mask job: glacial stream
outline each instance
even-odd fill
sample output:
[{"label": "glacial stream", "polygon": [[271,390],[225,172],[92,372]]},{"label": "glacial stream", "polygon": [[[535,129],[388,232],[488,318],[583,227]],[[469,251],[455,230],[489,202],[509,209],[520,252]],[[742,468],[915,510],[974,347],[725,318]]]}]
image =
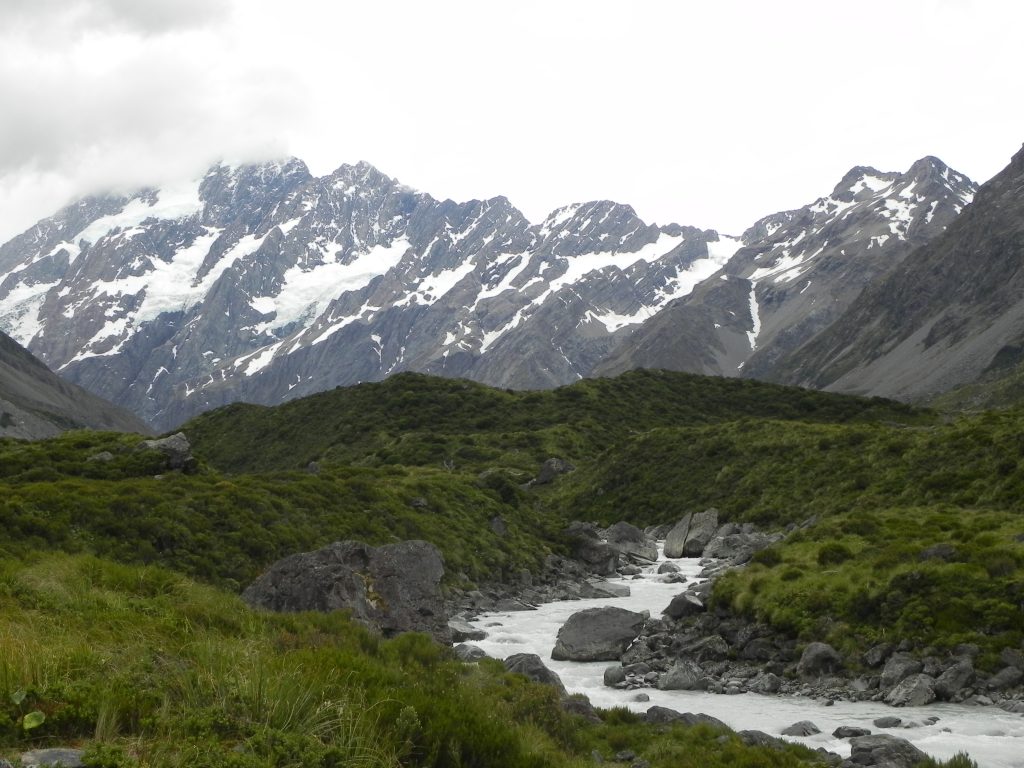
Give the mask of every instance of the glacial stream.
[{"label": "glacial stream", "polygon": [[[729,695],[692,691],[661,691],[651,688],[641,689],[651,697],[647,703],[632,700],[641,690],[627,691],[603,686],[603,670],[614,662],[584,663],[552,660],[550,656],[559,629],[570,615],[585,608],[613,605],[636,611],[648,610],[657,617],[674,596],[685,590],[683,584],[661,582],[652,565],[638,578],[610,579],[630,587],[630,597],[557,602],[546,604],[534,611],[487,613],[472,623],[489,634],[484,640],[473,642],[490,656],[501,659],[516,653],[535,653],[560,676],[569,693],[584,693],[596,707],[624,706],[641,713],[655,704],[683,712],[704,713],[718,718],[736,730],[754,729],[778,736],[782,729],[800,720],[812,720],[821,730],[821,734],[805,738],[785,737],[813,748],[822,747],[848,757],[850,753],[849,740],[838,740],[830,734],[842,725],[865,727],[876,733],[886,733],[905,738],[930,755],[943,760],[966,750],[981,768],[1024,768],[1024,715],[1008,713],[996,707],[973,707],[938,703],[918,708],[893,708],[877,702],[839,702],[825,707],[822,700],[801,697],[748,694]],[[884,715],[895,715],[906,721],[922,722],[929,717],[939,717],[938,723],[911,728],[877,729],[871,721]],[[696,559],[672,560],[691,581],[702,570]]]}]

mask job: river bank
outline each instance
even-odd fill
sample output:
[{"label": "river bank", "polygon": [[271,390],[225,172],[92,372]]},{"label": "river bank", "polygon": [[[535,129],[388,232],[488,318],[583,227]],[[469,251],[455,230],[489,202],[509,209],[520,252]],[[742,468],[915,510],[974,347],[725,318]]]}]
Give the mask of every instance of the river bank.
[{"label": "river bank", "polygon": [[[472,641],[491,657],[504,658],[516,653],[536,653],[561,679],[569,693],[583,693],[598,707],[623,706],[639,712],[656,705],[683,711],[700,712],[718,718],[736,730],[753,729],[846,756],[850,754],[849,741],[831,735],[840,726],[856,727],[903,737],[931,756],[944,759],[965,750],[984,768],[1024,768],[1024,717],[992,706],[946,703],[894,708],[881,701],[852,701],[837,688],[832,697],[806,682],[798,689],[768,695],[742,691],[742,686],[726,686],[721,693],[698,690],[660,690],[656,687],[630,688],[605,686],[605,674],[610,662],[579,662],[550,659],[558,632],[571,615],[585,609],[613,605],[633,611],[648,611],[657,618],[674,598],[696,582],[704,567],[697,558],[671,559],[683,578],[669,583],[657,571],[665,561],[663,557],[659,563],[639,568],[636,574],[608,578],[607,584],[612,590],[629,588],[629,596],[596,598],[545,603],[534,610],[502,610],[484,613],[469,622],[475,630],[486,633],[483,639]],[[782,736],[782,730],[799,721],[811,720],[821,732],[807,736]],[[880,730],[873,722],[884,717],[900,717],[902,728]]]}]

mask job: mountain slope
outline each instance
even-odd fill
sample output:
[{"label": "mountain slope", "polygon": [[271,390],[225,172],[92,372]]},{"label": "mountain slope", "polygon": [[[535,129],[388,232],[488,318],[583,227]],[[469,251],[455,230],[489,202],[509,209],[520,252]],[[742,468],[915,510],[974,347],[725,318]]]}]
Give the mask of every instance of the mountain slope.
[{"label": "mountain slope", "polygon": [[213,169],[196,185],[78,203],[0,248],[0,264],[8,270],[0,283],[0,323],[61,374],[128,407],[158,426],[170,426],[205,408],[238,400],[273,403],[343,384],[379,379],[401,370],[416,370],[473,378],[504,386],[541,387],[566,383],[585,376],[629,325],[643,321],[722,265],[739,243],[693,227],[647,225],[627,206],[605,201],[567,206],[534,226],[504,198],[458,204],[415,192],[364,163],[315,179],[298,159],[282,163]]},{"label": "mountain slope", "polygon": [[913,249],[942,233],[972,198],[977,185],[931,156],[915,162],[906,173],[884,173],[864,166],[851,169],[830,194],[802,208],[765,217],[742,235],[743,246],[717,274],[700,285],[688,296],[673,303],[630,336],[620,339],[617,348],[596,368],[599,373],[614,373],[634,367],[654,367],[730,376],[770,377],[779,359],[794,350],[838,317],[854,300],[863,287],[901,262]]},{"label": "mountain slope", "polygon": [[1011,369],[1024,359],[1024,247],[1024,149],[1020,150],[1003,171],[980,188],[973,204],[938,238],[909,256],[890,276],[868,287],[841,318],[785,363],[773,379],[846,392],[880,394],[907,399],[927,397],[976,380],[984,373]]},{"label": "mountain slope", "polygon": [[23,348],[7,336],[0,332],[0,436],[33,439],[52,436],[69,429],[85,428],[144,433],[150,431],[143,422],[129,413],[61,379]]}]

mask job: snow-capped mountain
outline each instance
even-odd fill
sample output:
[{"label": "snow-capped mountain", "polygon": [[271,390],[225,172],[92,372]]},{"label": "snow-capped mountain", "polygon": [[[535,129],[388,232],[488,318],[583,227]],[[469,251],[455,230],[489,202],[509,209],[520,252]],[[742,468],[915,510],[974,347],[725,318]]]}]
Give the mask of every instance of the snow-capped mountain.
[{"label": "snow-capped mountain", "polygon": [[981,186],[972,205],[943,234],[915,251],[896,269],[870,285],[834,324],[779,365],[772,375],[775,380],[845,392],[880,395],[916,401],[967,384],[974,385],[963,393],[964,400],[1019,402],[1024,368],[1024,193],[1024,147],[1003,171]]},{"label": "snow-capped mountain", "polygon": [[595,369],[600,373],[614,373],[637,367],[663,368],[729,376],[769,377],[781,357],[795,350],[835,320],[850,305],[865,286],[898,265],[911,251],[942,233],[972,199],[977,185],[933,157],[924,157],[902,175],[858,166],[845,175],[831,194],[801,208],[762,218],[742,235],[743,246],[720,271],[628,337]]},{"label": "snow-capped mountain", "polygon": [[0,326],[65,377],[137,413],[164,429],[206,408],[237,400],[270,403],[409,369],[464,377],[504,386],[541,387],[569,382],[590,373],[616,341],[720,269],[742,243],[692,227],[647,225],[627,206],[605,201],[567,206],[534,226],[504,198],[458,203],[415,192],[362,162],[316,179],[299,160],[234,168],[218,166],[194,184],[119,197],[89,198],[66,208],[0,248]]}]

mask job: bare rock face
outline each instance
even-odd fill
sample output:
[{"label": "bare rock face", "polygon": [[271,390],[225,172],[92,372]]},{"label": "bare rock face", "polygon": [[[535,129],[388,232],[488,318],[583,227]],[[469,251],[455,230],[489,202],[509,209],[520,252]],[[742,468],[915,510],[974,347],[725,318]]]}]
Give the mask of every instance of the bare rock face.
[{"label": "bare rock face", "polygon": [[450,643],[451,635],[439,587],[444,571],[442,554],[429,542],[412,540],[373,548],[358,541],[339,541],[313,552],[295,554],[278,561],[243,592],[242,597],[250,606],[283,612],[348,610],[355,619],[387,636],[412,631],[428,633],[440,642]]},{"label": "bare rock face", "polygon": [[643,628],[646,617],[644,613],[639,613],[616,607],[603,607],[582,610],[572,615],[558,632],[555,648],[552,652],[552,658],[556,660],[589,661],[618,660]]},{"label": "bare rock face", "polygon": [[664,547],[665,556],[669,558],[690,557],[700,557],[718,529],[718,511],[713,508],[697,513],[687,513],[667,536]]},{"label": "bare rock face", "polygon": [[889,692],[885,699],[886,703],[895,706],[923,706],[932,702],[937,698],[934,690],[935,680],[926,674],[918,673],[905,678]]}]

